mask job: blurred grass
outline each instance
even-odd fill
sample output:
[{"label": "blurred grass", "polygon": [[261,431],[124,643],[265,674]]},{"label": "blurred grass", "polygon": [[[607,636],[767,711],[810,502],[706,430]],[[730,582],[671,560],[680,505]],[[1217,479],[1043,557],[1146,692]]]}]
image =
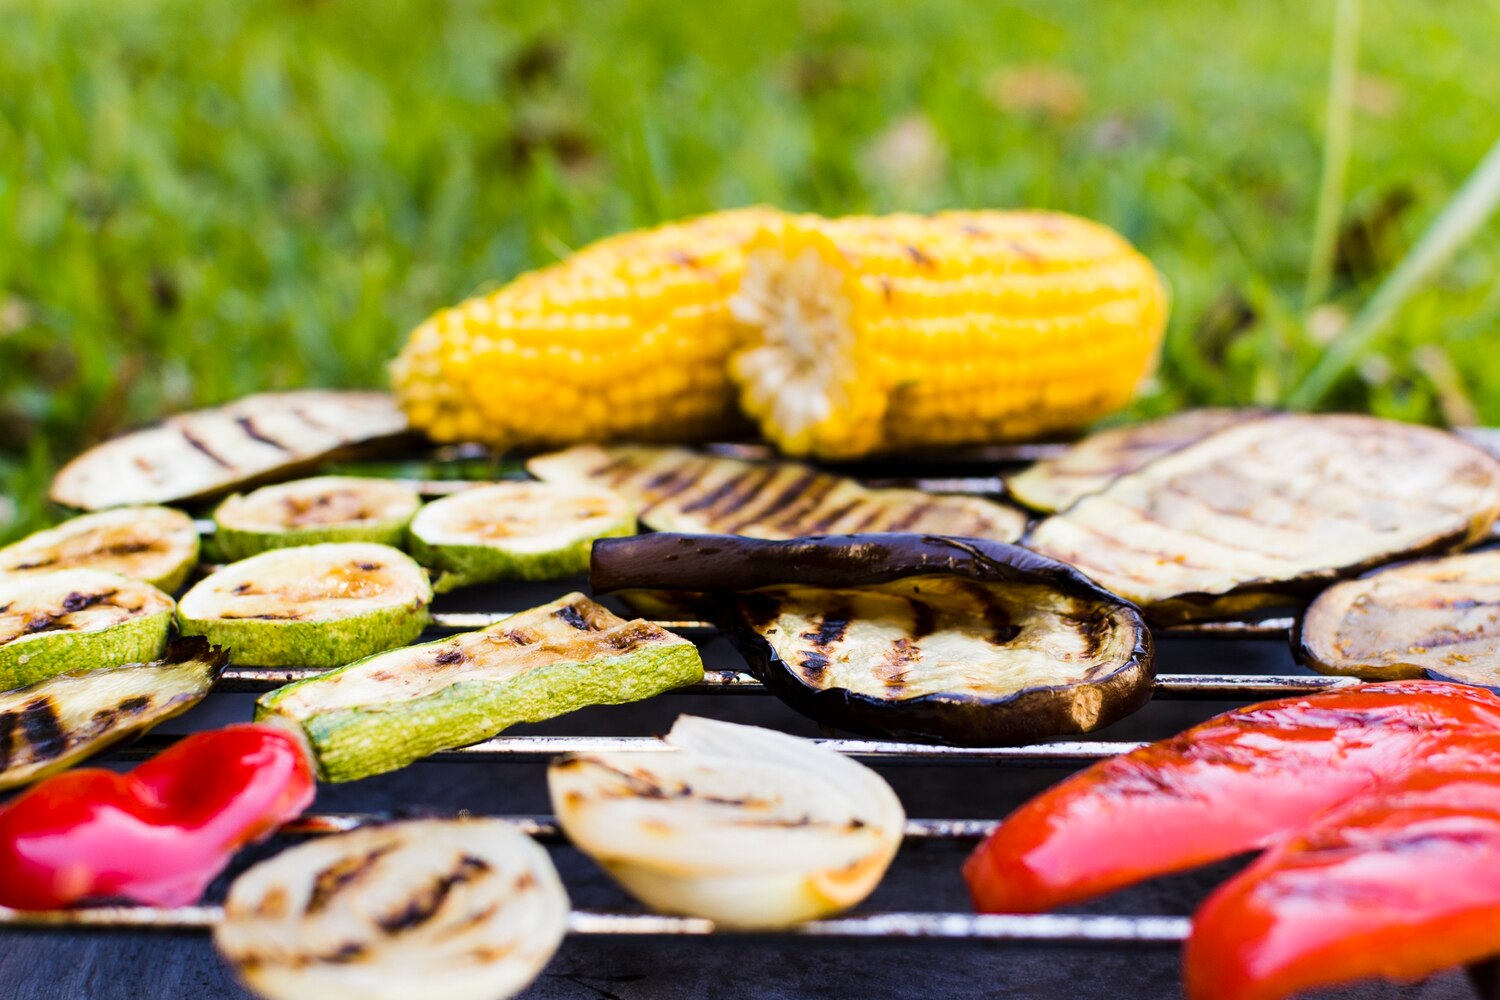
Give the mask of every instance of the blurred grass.
[{"label": "blurred grass", "polygon": [[[756,200],[834,213],[954,206],[1049,206],[1097,217],[1119,228],[1154,259],[1174,288],[1174,313],[1161,374],[1138,408],[1147,413],[1193,402],[1272,403],[1283,397],[1496,137],[1500,26],[1493,0],[1368,5],[1363,24],[1348,196],[1331,304],[1304,318],[1299,308],[1313,229],[1333,5],[1284,2],[1126,5],[1083,3],[762,3],[691,5],[656,0],[538,5],[424,2],[0,0],[0,488],[16,507],[0,537],[35,523],[50,469],[91,440],[172,411],[268,387],[376,384],[405,331],[431,309],[614,230]],[[1329,403],[1421,420],[1500,420],[1500,231],[1491,224],[1400,317]]]}]

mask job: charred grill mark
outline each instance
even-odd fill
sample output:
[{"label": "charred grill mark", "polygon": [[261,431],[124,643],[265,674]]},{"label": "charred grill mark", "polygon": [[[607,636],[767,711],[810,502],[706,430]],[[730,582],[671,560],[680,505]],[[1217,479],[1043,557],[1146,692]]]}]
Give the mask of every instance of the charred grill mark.
[{"label": "charred grill mark", "polygon": [[895,640],[874,670],[875,676],[894,692],[905,686],[908,668],[921,657],[921,648],[919,642],[909,637],[902,637]]},{"label": "charred grill mark", "polygon": [[344,858],[319,872],[315,879],[305,911],[309,916],[325,909],[337,894],[360,880],[373,871],[380,859],[395,850],[395,845],[388,845],[373,850],[361,856]]},{"label": "charred grill mark", "polygon": [[752,516],[726,520],[721,526],[721,530],[727,533],[735,533],[744,528],[756,523],[766,523],[773,517],[795,502],[822,474],[809,469],[794,479],[763,507]]},{"label": "charred grill mark", "polygon": [[1022,630],[1012,622],[1008,609],[997,600],[993,592],[983,585],[966,582],[962,589],[978,604],[982,616],[990,633],[989,641],[993,644],[1002,646],[1011,643]]},{"label": "charred grill mark", "polygon": [[247,416],[235,417],[235,422],[246,436],[256,441],[283,452],[292,453],[293,449],[289,448],[277,440],[260,431],[253,422],[253,418]]},{"label": "charred grill mark", "polygon": [[451,666],[465,662],[470,658],[460,649],[455,647],[442,651],[438,656],[434,658],[434,664],[438,666]]},{"label": "charred grill mark", "polygon": [[60,556],[53,556],[15,564],[12,569],[18,571],[41,569],[61,564],[76,565],[86,559],[101,557],[125,557],[156,549],[158,545],[145,541],[134,541],[111,545],[75,555],[70,560]]},{"label": "charred grill mark", "polygon": [[43,697],[31,702],[22,709],[19,720],[22,732],[36,759],[45,760],[56,757],[66,749],[67,741],[61,726],[58,714],[50,699]]},{"label": "charred grill mark", "polygon": [[319,957],[319,961],[335,964],[345,964],[357,961],[364,957],[367,949],[364,944],[357,942],[346,942],[334,951]]},{"label": "charred grill mark", "polygon": [[299,613],[294,612],[268,612],[253,614],[239,614],[231,612],[220,613],[219,618],[226,620],[265,620],[269,621],[288,620],[295,620],[299,619]]},{"label": "charred grill mark", "polygon": [[104,603],[116,595],[117,591],[113,590],[94,594],[85,594],[77,592],[70,593],[63,601],[61,606],[63,614],[69,614],[84,610],[97,604]]},{"label": "charred grill mark", "polygon": [[378,918],[377,923],[387,934],[396,934],[425,923],[436,914],[456,886],[473,881],[486,875],[492,871],[492,867],[484,860],[465,854],[459,860],[457,867],[447,874],[435,879],[409,900],[407,905],[399,911]]},{"label": "charred grill mark", "polygon": [[615,649],[626,651],[636,648],[648,642],[662,638],[663,632],[660,627],[648,622],[640,621],[615,629],[604,636],[605,643]]},{"label": "charred grill mark", "polygon": [[151,700],[149,696],[139,695],[124,699],[117,707],[117,711],[127,714],[136,714],[146,709],[150,704]]},{"label": "charred grill mark", "polygon": [[334,435],[340,438],[344,438],[348,436],[344,429],[330,425],[313,416],[303,408],[295,407],[289,410],[291,415],[311,427]]},{"label": "charred grill mark", "polygon": [[914,505],[889,525],[889,531],[907,531],[913,528],[932,510],[938,505],[932,501],[923,501]]},{"label": "charred grill mark", "polygon": [[842,640],[852,621],[852,609],[844,604],[836,604],[822,616],[817,627],[800,635],[802,639],[812,644],[816,653],[826,655],[836,643]]},{"label": "charred grill mark", "polygon": [[639,467],[637,462],[629,456],[620,456],[590,470],[586,475],[591,479],[600,479],[607,480],[610,485],[618,485],[627,479],[637,471]]},{"label": "charred grill mark", "polygon": [[15,751],[15,738],[18,722],[17,714],[13,712],[0,713],[0,771],[9,768]]},{"label": "charred grill mark", "polygon": [[812,651],[802,651],[799,657],[799,666],[803,669],[804,679],[811,683],[817,682],[830,663],[829,657],[823,653]]},{"label": "charred grill mark", "polygon": [[907,600],[912,612],[911,638],[918,640],[933,633],[936,629],[937,617],[936,610],[930,605],[919,599],[909,597]]},{"label": "charred grill mark", "polygon": [[680,512],[686,514],[709,509],[735,491],[744,481],[748,477],[754,474],[755,469],[747,469],[732,476],[713,489],[706,492],[697,498],[680,507]]},{"label": "charred grill mark", "polygon": [[799,535],[809,533],[803,529],[806,517],[815,512],[825,499],[842,481],[839,477],[824,474],[820,474],[807,487],[803,492],[800,500],[783,510],[776,519],[765,522],[777,531],[792,535]]},{"label": "charred grill mark", "polygon": [[746,621],[755,629],[762,630],[776,620],[780,610],[780,604],[775,598],[767,594],[758,592],[748,592],[739,596],[738,605]]},{"label": "charred grill mark", "polygon": [[647,479],[642,485],[641,490],[647,510],[653,509],[673,497],[687,490],[697,482],[701,462],[691,462],[670,468]]},{"label": "charred grill mark", "polygon": [[593,631],[597,630],[591,622],[573,606],[565,605],[554,611],[553,616],[561,620],[570,626],[581,631]]},{"label": "charred grill mark", "polygon": [[845,529],[845,533],[854,534],[873,529],[888,511],[881,503],[866,500],[862,501],[868,508],[860,519],[854,524]]},{"label": "charred grill mark", "polygon": [[807,534],[815,534],[826,533],[833,525],[859,507],[865,501],[859,497],[848,501],[803,526]]},{"label": "charred grill mark", "polygon": [[744,489],[725,497],[719,509],[710,513],[711,519],[715,521],[717,526],[726,523],[730,515],[740,512],[751,503],[778,474],[779,470],[773,465],[769,465],[759,470],[750,478]]},{"label": "charred grill mark", "polygon": [[179,427],[178,432],[186,444],[210,459],[213,463],[221,468],[229,470],[234,468],[233,464],[227,461],[216,453],[204,442],[185,427]]}]

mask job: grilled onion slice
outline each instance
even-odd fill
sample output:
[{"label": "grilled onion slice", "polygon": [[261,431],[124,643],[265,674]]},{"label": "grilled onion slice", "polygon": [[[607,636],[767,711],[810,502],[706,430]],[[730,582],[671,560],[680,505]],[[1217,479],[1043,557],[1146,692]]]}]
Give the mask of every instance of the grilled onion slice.
[{"label": "grilled onion slice", "polygon": [[550,961],[565,933],[571,904],[546,851],[525,835],[494,819],[406,820],[305,842],[247,870],[231,885],[222,922],[215,927],[215,944],[248,986],[270,1000],[501,1000],[525,989]]},{"label": "grilled onion slice", "polygon": [[215,545],[224,560],[235,561],[271,549],[331,542],[361,541],[397,546],[404,543],[407,525],[422,504],[418,493],[406,485],[389,480],[340,476],[323,476],[263,487],[250,493],[228,497],[215,511]]},{"label": "grilled onion slice", "polygon": [[162,423],[100,444],[69,462],[54,478],[50,497],[61,505],[89,510],[136,504],[166,503],[208,498],[245,485],[295,473],[325,461],[364,452],[405,439],[409,433],[408,422],[389,396],[383,393],[309,390],[253,395],[225,405],[173,416]]},{"label": "grilled onion slice", "polygon": [[174,609],[172,599],[149,584],[97,570],[76,569],[0,579],[0,689],[17,688],[63,672],[145,662],[159,657],[165,647]]},{"label": "grilled onion slice", "polygon": [[178,619],[183,634],[207,636],[212,643],[229,649],[234,663],[270,666],[336,667],[414,640],[425,627],[432,591],[425,571],[404,553],[386,545],[350,542],[272,550],[227,566],[196,584],[180,601]]},{"label": "grilled onion slice", "polygon": [[199,558],[199,536],[190,516],[170,508],[152,506],[127,508],[78,516],[52,528],[40,531],[0,550],[0,577],[35,574],[78,568],[95,569],[143,581],[169,593],[178,590]]},{"label": "grilled onion slice", "polygon": [[886,782],[871,769],[804,739],[758,728],[682,715],[665,739],[677,753],[627,752],[568,755],[549,767],[548,782],[554,810],[568,837],[644,903],[660,911],[706,917],[725,927],[775,929],[856,906],[876,888],[901,844],[905,817],[899,800]]},{"label": "grilled onion slice", "polygon": [[1403,564],[1331,587],[1310,604],[1292,643],[1301,661],[1322,673],[1358,676],[1371,681],[1430,676],[1488,687],[1500,686],[1500,550],[1491,550]]},{"label": "grilled onion slice", "polygon": [[485,630],[376,655],[337,671],[286,686],[259,699],[257,718],[288,721],[300,727],[313,748],[321,776],[330,781],[347,781],[398,768],[429,754],[483,740],[516,723],[541,721],[590,705],[634,702],[703,678],[702,662],[695,645],[649,622],[624,620],[576,592],[544,606],[518,613]]},{"label": "grilled onion slice", "polygon": [[1405,557],[1449,550],[1483,538],[1500,512],[1500,462],[1454,435],[1424,427],[1352,415],[1307,416],[1277,415],[1235,425],[1155,461],[1033,527],[1025,544],[1039,552],[1072,564],[1097,582],[1142,606],[1151,622],[1223,619],[1297,606],[1330,581]]},{"label": "grilled onion slice", "polygon": [[596,538],[633,534],[636,526],[632,503],[608,489],[515,481],[473,488],[427,504],[411,523],[411,549],[420,563],[441,571],[434,588],[441,593],[463,586],[495,580],[553,580],[581,574],[588,569],[590,547]]},{"label": "grilled onion slice", "polygon": [[854,532],[920,532],[1015,541],[1025,528],[1026,517],[1015,508],[974,497],[938,495],[907,489],[867,489],[853,480],[790,462],[757,463],[706,455],[679,448],[582,445],[529,460],[527,468],[543,481],[608,488],[625,495],[638,505],[640,522],[658,531],[732,534],[775,539]]},{"label": "grilled onion slice", "polygon": [[61,674],[0,696],[0,789],[14,788],[64,769],[128,737],[135,736],[199,703],[209,692],[227,662],[227,653],[211,647],[204,639],[196,637],[173,642],[164,660]]},{"label": "grilled onion slice", "polygon": [[597,593],[639,587],[714,594],[719,620],[758,678],[792,707],[821,722],[854,731],[972,745],[1013,743],[1098,729],[1137,709],[1148,699],[1154,674],[1151,638],[1137,610],[1063,565],[1006,543],[903,534],[836,536],[778,542],[718,536],[656,534],[601,542],[595,548],[591,583]]},{"label": "grilled onion slice", "polygon": [[1119,477],[1134,472],[1159,456],[1178,450],[1228,426],[1265,415],[1264,410],[1198,409],[1185,411],[1145,423],[1103,430],[1088,436],[1059,457],[1040,461],[1005,481],[1011,497],[1031,509],[1046,513],[1067,509],[1084,496],[1098,492]]}]

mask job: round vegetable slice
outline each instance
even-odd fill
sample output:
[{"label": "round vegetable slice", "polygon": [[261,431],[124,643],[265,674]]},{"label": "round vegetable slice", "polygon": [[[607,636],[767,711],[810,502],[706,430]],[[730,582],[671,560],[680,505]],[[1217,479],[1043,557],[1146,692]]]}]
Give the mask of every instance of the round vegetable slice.
[{"label": "round vegetable slice", "polygon": [[361,829],[304,843],[246,871],[232,884],[214,942],[251,988],[271,1000],[374,1000],[440,997],[449,1000],[500,1000],[524,990],[547,965],[566,932],[570,901],[545,850],[506,824],[492,819],[408,821]]},{"label": "round vegetable slice", "polygon": [[264,552],[220,570],[196,584],[180,601],[178,620],[184,635],[205,635],[214,644],[229,648],[233,662],[269,666],[338,667],[371,654],[413,641],[425,627],[432,591],[425,571],[405,554],[389,546],[370,543],[331,543]]},{"label": "round vegetable slice", "polygon": [[596,538],[634,534],[637,525],[631,502],[608,490],[543,483],[513,482],[474,488],[427,504],[414,518],[410,527],[412,552],[423,564],[442,572],[435,583],[438,593],[477,583],[498,580],[548,580],[565,578],[588,570],[590,547]]},{"label": "round vegetable slice", "polygon": [[665,739],[677,753],[608,753],[569,755],[549,767],[548,781],[553,807],[568,837],[641,900],[658,910],[704,917],[728,927],[775,929],[856,906],[876,888],[901,844],[905,818],[899,799],[881,777],[869,768],[806,740],[764,729],[683,715]]},{"label": "round vegetable slice", "polygon": [[143,581],[169,593],[179,589],[199,557],[199,537],[192,518],[183,512],[166,507],[152,506],[115,509],[76,517],[54,527],[33,534],[0,550],[0,577],[84,568],[104,571]]},{"label": "round vegetable slice", "polygon": [[404,541],[408,523],[422,504],[419,495],[408,486],[389,480],[356,477],[324,476],[264,487],[244,495],[237,494],[224,501],[213,514],[217,527],[215,543],[225,560],[237,560],[272,549],[331,542],[363,541],[398,546]]},{"label": "round vegetable slice", "polygon": [[0,688],[9,689],[24,686],[60,673],[145,662],[159,657],[165,647],[174,607],[172,599],[150,584],[97,570],[77,569],[0,580]]}]

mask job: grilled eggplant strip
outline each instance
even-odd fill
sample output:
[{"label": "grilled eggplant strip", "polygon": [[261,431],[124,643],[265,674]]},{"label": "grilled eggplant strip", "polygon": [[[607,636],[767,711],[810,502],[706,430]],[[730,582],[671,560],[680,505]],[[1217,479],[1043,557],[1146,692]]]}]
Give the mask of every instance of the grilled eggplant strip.
[{"label": "grilled eggplant strip", "polygon": [[344,782],[399,768],[427,755],[481,741],[517,723],[543,721],[590,705],[631,703],[704,678],[701,660],[695,645],[649,622],[624,620],[577,593],[513,616],[485,630],[376,655],[338,671],[283,687],[260,698],[257,718],[290,722],[301,728],[313,748],[323,778]]},{"label": "grilled eggplant strip", "polygon": [[853,480],[791,462],[755,462],[704,455],[680,448],[584,445],[530,459],[527,469],[542,481],[610,488],[637,502],[641,523],[658,531],[731,534],[774,539],[863,532],[919,532],[1015,541],[1024,530],[1026,517],[1014,508],[980,498],[939,495],[906,489],[867,489]]},{"label": "grilled eggplant strip", "polygon": [[240,560],[271,549],[332,542],[362,541],[397,546],[405,543],[407,525],[421,506],[421,497],[410,486],[389,480],[343,476],[322,476],[263,487],[248,494],[230,496],[215,510],[214,546],[225,561]]},{"label": "grilled eggplant strip", "polygon": [[148,584],[97,570],[76,569],[0,580],[0,691],[21,687],[60,673],[145,662],[159,657],[165,647],[174,609],[173,599]]},{"label": "grilled eggplant strip", "polygon": [[164,660],[61,674],[26,687],[0,694],[0,789],[15,788],[62,770],[126,738],[133,737],[192,708],[208,694],[228,660],[227,654],[198,637],[174,641]]},{"label": "grilled eggplant strip", "polygon": [[78,516],[49,529],[42,530],[0,550],[0,578],[82,568],[113,573],[147,583],[169,593],[177,591],[199,558],[199,536],[191,517],[171,508],[151,506],[116,509]]},{"label": "grilled eggplant strip", "polygon": [[52,484],[51,498],[61,505],[92,511],[117,506],[207,499],[239,487],[291,475],[324,462],[394,444],[409,437],[409,425],[390,397],[383,393],[307,390],[253,395],[225,405],[170,417],[160,424],[103,443],[83,453],[59,471]]},{"label": "grilled eggplant strip", "polygon": [[570,902],[546,851],[525,835],[494,819],[415,820],[374,826],[301,844],[249,869],[231,885],[223,920],[215,928],[215,945],[249,986],[269,1000],[408,1000],[419,996],[455,1000],[501,1000],[525,989],[547,965],[566,932]]},{"label": "grilled eggplant strip", "polygon": [[1046,514],[1067,509],[1083,497],[1098,492],[1122,476],[1133,473],[1156,458],[1196,442],[1226,427],[1265,415],[1264,410],[1198,409],[1185,411],[1144,423],[1108,429],[1091,434],[1057,458],[1042,460],[1006,480],[1009,496],[1029,508]]},{"label": "grilled eggplant strip", "polygon": [[1491,687],[1500,686],[1500,549],[1401,564],[1330,588],[1311,603],[1293,638],[1293,648],[1302,662],[1323,673],[1352,675],[1373,681],[1426,676]]},{"label": "grilled eggplant strip", "polygon": [[1403,558],[1462,547],[1486,536],[1500,511],[1500,462],[1454,436],[1425,427],[1351,415],[1309,416],[1279,415],[1235,425],[1155,461],[1034,526],[1024,543],[1043,554],[1068,562],[1113,591],[1140,605],[1154,624],[1221,619],[1298,606],[1331,581]]},{"label": "grilled eggplant strip", "polygon": [[1064,565],[1006,543],[904,534],[838,536],[778,542],[722,536],[658,534],[596,543],[590,583],[600,593],[640,588],[712,594],[720,623],[759,679],[792,707],[821,722],[858,732],[977,745],[1014,743],[1100,728],[1138,709],[1149,697],[1154,671],[1151,639],[1137,610]]}]

